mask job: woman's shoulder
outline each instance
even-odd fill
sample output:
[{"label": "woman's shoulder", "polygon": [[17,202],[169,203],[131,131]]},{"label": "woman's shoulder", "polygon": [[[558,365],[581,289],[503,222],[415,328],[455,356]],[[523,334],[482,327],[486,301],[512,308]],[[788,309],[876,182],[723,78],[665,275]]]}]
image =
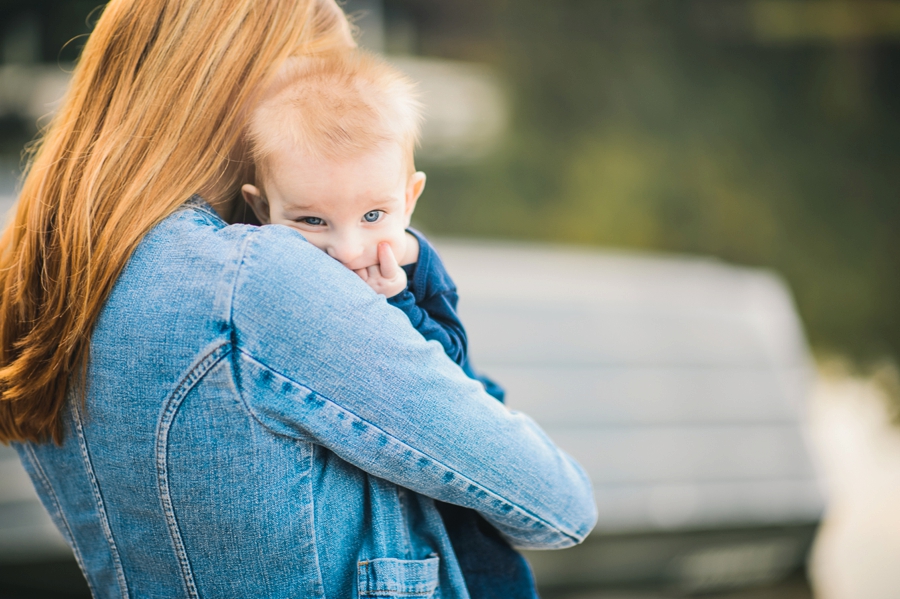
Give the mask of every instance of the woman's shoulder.
[{"label": "woman's shoulder", "polygon": [[238,339],[249,344],[254,338],[271,345],[284,334],[284,321],[303,322],[306,331],[313,332],[328,327],[340,329],[349,315],[358,314],[371,304],[383,301],[351,271],[306,241],[298,231],[282,225],[257,226],[225,223],[208,204],[192,202],[172,214],[151,231],[139,245],[116,284],[106,307],[103,323],[112,325],[110,339],[119,338],[122,330],[137,327],[160,328],[160,336],[164,338],[172,323],[208,330],[213,337],[232,330]]},{"label": "woman's shoulder", "polygon": [[185,287],[186,292],[195,292],[207,287],[215,287],[217,296],[248,300],[243,305],[274,299],[286,294],[294,299],[303,296],[312,301],[342,296],[345,300],[360,295],[371,295],[355,274],[306,241],[298,231],[283,225],[258,226],[243,224],[227,224],[208,203],[195,196],[151,231],[139,246],[127,268],[141,286]]},{"label": "woman's shoulder", "polygon": [[244,225],[230,226],[217,214],[213,208],[195,196],[150,230],[139,243],[119,280],[148,279],[155,283],[178,283],[177,279],[189,279],[194,286],[202,285],[203,281],[215,279],[228,264],[238,259],[241,248],[254,233],[254,227]]},{"label": "woman's shoulder", "polygon": [[195,270],[199,265],[206,264],[206,274],[215,275],[218,270],[214,264],[230,270],[234,268],[236,263],[243,263],[248,248],[253,248],[253,253],[275,256],[286,253],[292,255],[311,254],[309,245],[299,233],[287,227],[277,226],[259,226],[248,224],[227,224],[214,208],[198,196],[194,196],[150,231],[138,246],[132,261],[168,262],[170,267],[181,264],[193,271],[194,277],[204,274]]}]

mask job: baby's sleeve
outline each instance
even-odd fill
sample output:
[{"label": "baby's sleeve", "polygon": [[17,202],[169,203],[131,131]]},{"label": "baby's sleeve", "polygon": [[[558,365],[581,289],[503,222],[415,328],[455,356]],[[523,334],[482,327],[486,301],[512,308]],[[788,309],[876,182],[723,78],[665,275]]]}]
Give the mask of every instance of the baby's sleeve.
[{"label": "baby's sleeve", "polygon": [[417,261],[411,270],[407,268],[408,280],[407,287],[400,293],[388,299],[388,303],[404,312],[415,329],[427,340],[437,341],[452,360],[462,367],[467,362],[467,337],[465,329],[457,313],[458,296],[455,284],[450,276],[436,251],[422,234],[417,231],[409,229],[419,242],[419,255]]},{"label": "baby's sleeve", "polygon": [[427,302],[419,303],[408,288],[396,296],[388,299],[389,303],[404,312],[415,329],[427,340],[434,340],[441,344],[445,352],[453,361],[462,366],[466,362],[467,352],[467,339],[465,330],[452,307],[455,303],[455,294],[446,293],[428,298]]},{"label": "baby's sleeve", "polygon": [[469,377],[480,382],[491,396],[501,402],[505,400],[505,391],[499,384],[482,374],[475,372],[467,357],[467,334],[457,312],[458,294],[456,286],[436,250],[420,232],[410,228],[411,233],[416,236],[420,249],[417,263],[411,267],[407,267],[408,285],[400,294],[388,299],[389,303],[404,312],[414,327],[425,339],[438,341],[448,356],[461,367]]}]

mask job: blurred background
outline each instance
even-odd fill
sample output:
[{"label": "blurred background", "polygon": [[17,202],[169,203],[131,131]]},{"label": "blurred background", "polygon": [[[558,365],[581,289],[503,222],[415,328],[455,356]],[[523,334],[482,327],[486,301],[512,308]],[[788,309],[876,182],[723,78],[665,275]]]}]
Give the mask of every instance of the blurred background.
[{"label": "blurred background", "polygon": [[[478,364],[509,387],[512,406],[530,412],[588,467],[598,492],[602,523],[583,547],[556,554],[530,555],[547,597],[656,597],[703,593],[716,596],[857,599],[900,597],[894,565],[900,560],[900,444],[893,422],[900,413],[900,198],[900,2],[887,0],[347,0],[362,46],[385,56],[420,82],[427,119],[417,165],[428,173],[428,187],[415,215],[415,224],[436,237],[458,282]],[[0,200],[5,211],[14,201],[22,149],[47,121],[102,4],[96,0],[0,0]],[[0,586],[24,597],[31,579],[43,578],[45,596],[78,596],[65,549],[28,551],[22,506],[32,499],[12,489],[14,456],[0,454],[0,505],[17,506],[0,513]],[[516,352],[491,340],[508,339],[525,323],[535,331],[536,348],[517,338]],[[579,401],[548,401],[559,380],[582,381],[566,390]],[[515,268],[522,264],[544,264],[539,282]],[[560,304],[571,321],[552,320]]]}]

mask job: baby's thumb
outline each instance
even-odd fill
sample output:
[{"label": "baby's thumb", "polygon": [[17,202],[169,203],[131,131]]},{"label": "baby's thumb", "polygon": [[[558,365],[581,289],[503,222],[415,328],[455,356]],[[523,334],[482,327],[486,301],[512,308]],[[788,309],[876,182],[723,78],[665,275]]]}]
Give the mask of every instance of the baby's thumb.
[{"label": "baby's thumb", "polygon": [[400,267],[389,243],[385,242],[381,242],[378,247],[379,266],[382,277],[386,279],[394,279],[398,274]]}]

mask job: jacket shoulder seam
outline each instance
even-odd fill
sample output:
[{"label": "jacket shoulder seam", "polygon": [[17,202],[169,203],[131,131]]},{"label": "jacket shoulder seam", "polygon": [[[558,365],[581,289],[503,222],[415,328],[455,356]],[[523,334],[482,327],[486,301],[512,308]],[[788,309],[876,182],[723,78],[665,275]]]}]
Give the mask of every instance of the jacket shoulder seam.
[{"label": "jacket shoulder seam", "polygon": [[226,262],[225,268],[220,277],[219,284],[214,301],[214,313],[226,320],[223,324],[223,332],[230,331],[233,340],[234,332],[234,301],[237,290],[237,282],[243,268],[247,248],[258,232],[258,228],[248,232],[241,241],[232,258]]}]

